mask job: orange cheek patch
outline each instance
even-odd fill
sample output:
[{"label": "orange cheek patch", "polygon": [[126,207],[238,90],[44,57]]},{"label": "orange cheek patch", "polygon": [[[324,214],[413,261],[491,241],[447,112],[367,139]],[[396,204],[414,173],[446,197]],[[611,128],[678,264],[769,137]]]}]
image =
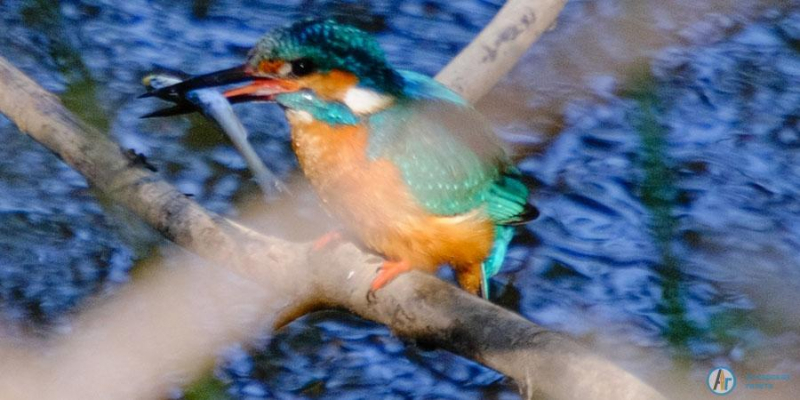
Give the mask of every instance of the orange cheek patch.
[{"label": "orange cheek patch", "polygon": [[333,101],[343,100],[346,91],[358,83],[358,79],[354,74],[338,70],[333,70],[326,73],[317,73],[311,74],[297,80],[300,86],[313,90],[319,96],[325,100],[335,100]]},{"label": "orange cheek patch", "polygon": [[258,65],[258,71],[263,73],[270,74],[274,74],[278,72],[280,68],[284,65],[284,61],[276,60],[262,60]]}]

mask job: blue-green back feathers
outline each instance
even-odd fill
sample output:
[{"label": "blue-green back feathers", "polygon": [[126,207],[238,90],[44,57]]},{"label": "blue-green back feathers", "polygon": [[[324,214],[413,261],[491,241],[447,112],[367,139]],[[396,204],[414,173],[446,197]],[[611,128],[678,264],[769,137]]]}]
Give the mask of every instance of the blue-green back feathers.
[{"label": "blue-green back feathers", "polygon": [[525,223],[536,217],[539,211],[527,202],[529,190],[523,183],[518,170],[513,167],[504,150],[483,117],[455,93],[428,77],[403,71],[405,97],[400,99],[390,108],[370,117],[371,132],[367,154],[372,158],[384,157],[393,161],[400,170],[405,182],[416,199],[431,213],[446,216],[463,214],[484,206],[489,217],[495,224],[495,237],[491,253],[481,266],[481,290],[484,297],[489,298],[488,279],[498,273],[514,233],[513,225]]},{"label": "blue-green back feathers", "polygon": [[471,108],[467,101],[447,87],[436,81],[428,76],[408,70],[403,70],[398,72],[403,80],[403,93],[408,98],[418,100],[430,100],[446,102],[461,106],[465,108]]},{"label": "blue-green back feathers", "polygon": [[439,83],[423,75],[403,71],[405,98],[398,99],[395,105],[370,117],[371,132],[367,154],[373,159],[383,157],[390,159],[400,170],[405,182],[416,199],[430,212],[444,216],[461,214],[485,206],[490,217],[496,224],[510,224],[519,223],[530,207],[527,202],[528,189],[519,179],[504,150],[485,119],[459,96]]},{"label": "blue-green back feathers", "polygon": [[368,150],[368,156],[374,159],[383,157],[391,160],[400,170],[405,182],[416,199],[429,211],[438,215],[455,215],[470,211],[482,203],[484,194],[493,180],[499,175],[499,169],[494,161],[481,159],[467,144],[455,139],[447,126],[436,114],[456,110],[451,104],[435,104],[428,101],[400,104],[378,114],[369,120],[372,127]]}]

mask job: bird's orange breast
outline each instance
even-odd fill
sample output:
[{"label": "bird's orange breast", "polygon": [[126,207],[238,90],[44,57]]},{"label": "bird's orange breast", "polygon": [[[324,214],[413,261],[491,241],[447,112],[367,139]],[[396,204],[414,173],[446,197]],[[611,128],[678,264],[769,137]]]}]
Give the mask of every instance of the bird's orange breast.
[{"label": "bird's orange breast", "polygon": [[480,263],[488,256],[494,236],[493,224],[480,209],[468,215],[445,217],[430,214],[418,204],[406,186],[398,169],[388,160],[379,158],[371,161],[366,153],[369,132],[364,125],[341,125],[333,126],[317,121],[301,111],[290,111],[286,112],[292,129],[292,144],[303,171],[317,191],[328,210],[349,227],[366,245],[392,259],[409,261],[413,267],[431,270],[443,263],[461,265]]}]

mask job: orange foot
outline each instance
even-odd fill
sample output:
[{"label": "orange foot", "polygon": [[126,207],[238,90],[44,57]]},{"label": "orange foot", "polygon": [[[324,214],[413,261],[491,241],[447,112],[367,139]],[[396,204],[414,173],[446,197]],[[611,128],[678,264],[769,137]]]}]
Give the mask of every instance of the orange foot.
[{"label": "orange foot", "polygon": [[339,230],[333,230],[326,233],[314,241],[312,247],[312,251],[318,252],[324,249],[328,246],[335,242],[342,240],[343,236],[342,232]]},{"label": "orange foot", "polygon": [[380,289],[400,275],[411,270],[411,265],[407,260],[393,261],[386,260],[378,270],[378,274],[371,283],[369,291],[367,295],[368,300],[373,299],[374,301],[375,292]]}]

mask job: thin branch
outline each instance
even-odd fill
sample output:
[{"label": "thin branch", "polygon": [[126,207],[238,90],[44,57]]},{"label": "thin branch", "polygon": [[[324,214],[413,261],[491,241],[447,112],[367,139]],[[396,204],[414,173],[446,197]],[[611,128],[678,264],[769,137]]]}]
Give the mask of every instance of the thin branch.
[{"label": "thin branch", "polygon": [[[633,376],[597,356],[564,335],[546,330],[515,314],[466,293],[430,275],[414,272],[405,274],[380,291],[376,302],[368,303],[365,296],[377,264],[375,257],[348,244],[338,247],[330,253],[309,253],[307,244],[297,244],[259,234],[233,222],[211,214],[156,175],[130,161],[118,146],[96,130],[75,119],[58,100],[0,57],[0,109],[26,133],[57,154],[113,200],[126,207],[175,243],[257,284],[249,289],[233,290],[222,281],[207,278],[223,271],[205,271],[205,285],[172,284],[191,275],[159,271],[149,286],[127,288],[111,302],[88,312],[68,338],[55,345],[54,353],[62,355],[53,379],[76,392],[59,389],[34,398],[66,398],[90,390],[73,382],[80,382],[109,398],[144,398],[164,392],[175,375],[192,378],[211,362],[222,344],[260,334],[252,330],[265,322],[281,323],[319,307],[340,307],[386,325],[401,337],[426,341],[482,363],[516,380],[527,399],[539,394],[554,399],[604,398],[613,399],[661,399],[659,394]],[[181,314],[180,324],[168,324],[170,335],[147,335],[147,322],[159,316],[173,316],[182,300],[194,299],[193,287],[219,293],[211,307],[218,312]],[[526,13],[531,31],[537,34],[551,24],[564,1],[531,3]],[[458,77],[463,75],[445,70],[445,76],[472,101],[495,82],[486,78],[483,89],[473,91]],[[513,30],[503,29],[495,48],[498,61],[503,54],[521,53],[514,44]],[[122,367],[78,361],[97,351],[103,351],[101,358],[111,360],[138,360]],[[96,339],[112,338],[125,337],[124,345],[98,347]],[[250,297],[257,309],[244,311],[227,307]],[[208,320],[210,314],[223,324],[214,329],[196,329]],[[466,66],[476,67],[463,57],[458,58],[454,71],[466,71]],[[164,348],[185,349],[165,356]],[[508,59],[502,64],[510,68],[514,61]],[[9,388],[8,382],[0,382],[0,389]],[[107,383],[108,373],[117,377]],[[123,378],[126,384],[114,385]]]},{"label": "thin branch", "polygon": [[554,25],[558,15],[566,4],[566,0],[510,0],[505,4],[494,18],[468,46],[463,50],[435,77],[473,103],[485,95],[504,76],[508,73],[527,50],[544,32]]}]

